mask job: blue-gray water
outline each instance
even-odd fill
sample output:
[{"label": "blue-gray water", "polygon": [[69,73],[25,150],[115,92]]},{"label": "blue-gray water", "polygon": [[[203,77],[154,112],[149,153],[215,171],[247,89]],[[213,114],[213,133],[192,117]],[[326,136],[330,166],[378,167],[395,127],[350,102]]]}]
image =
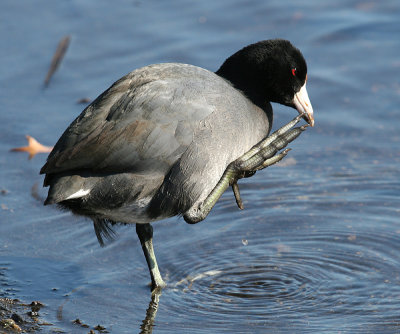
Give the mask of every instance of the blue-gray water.
[{"label": "blue-gray water", "polygon": [[[269,168],[240,183],[245,210],[239,212],[230,191],[226,193],[205,221],[193,226],[178,218],[154,224],[156,251],[161,271],[168,284],[160,298],[152,333],[400,333],[400,134],[400,5],[398,1],[328,1],[160,1],[25,1],[3,0],[0,5],[0,189],[0,297],[18,298],[27,302],[38,300],[46,305],[40,312],[40,319],[54,324],[43,328],[43,334],[58,329],[68,333],[86,333],[90,330],[71,323],[76,317],[92,327],[100,324],[112,333],[138,333],[150,302],[149,276],[134,228],[129,226],[118,228],[119,238],[104,249],[99,246],[89,221],[44,205],[35,197],[46,197],[39,172],[46,155],[39,155],[29,162],[26,155],[8,152],[10,148],[25,145],[24,134],[30,134],[48,146],[54,144],[62,132],[84,107],[75,102],[84,97],[94,98],[118,78],[134,69],[151,63],[177,61],[216,70],[224,59],[243,46],[264,39],[279,37],[288,39],[301,49],[308,63],[308,91],[315,111],[316,127],[308,130],[290,146],[293,150],[281,165]],[[64,35],[71,35],[71,43],[63,62],[45,90],[43,82],[57,44]],[[275,127],[291,119],[297,111],[281,106],[275,106]]]}]

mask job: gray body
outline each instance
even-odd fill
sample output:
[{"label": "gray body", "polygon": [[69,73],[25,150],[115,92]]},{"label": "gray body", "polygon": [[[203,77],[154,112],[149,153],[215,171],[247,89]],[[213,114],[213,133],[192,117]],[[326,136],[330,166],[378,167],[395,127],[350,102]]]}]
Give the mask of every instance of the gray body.
[{"label": "gray body", "polygon": [[69,208],[76,213],[99,219],[125,223],[147,223],[178,214],[183,214],[203,201],[216,185],[229,163],[235,160],[268,135],[270,128],[267,112],[272,115],[271,107],[268,102],[264,110],[255,105],[228,82],[214,73],[201,68],[189,65],[171,63],[148,66],[134,71],[119,80],[87,107],[69,127],[58,141],[41,172],[46,174],[45,184],[50,186],[47,204],[58,203]]}]

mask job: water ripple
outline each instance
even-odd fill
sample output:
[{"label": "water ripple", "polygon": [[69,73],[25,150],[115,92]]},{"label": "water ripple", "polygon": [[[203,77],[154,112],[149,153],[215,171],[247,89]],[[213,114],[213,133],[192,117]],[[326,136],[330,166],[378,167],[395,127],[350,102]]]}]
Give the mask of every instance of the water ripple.
[{"label": "water ripple", "polygon": [[[300,322],[306,318],[313,318],[313,326],[319,323],[319,317],[326,319],[332,316],[355,317],[365,317],[365,324],[373,325],[378,309],[380,313],[380,321],[392,322],[393,308],[400,296],[400,265],[397,257],[399,237],[397,234],[375,234],[371,232],[357,232],[345,230],[307,230],[280,236],[278,242],[275,234],[259,233],[249,238],[247,247],[242,242],[223,246],[225,240],[220,240],[213,252],[207,254],[206,258],[195,258],[189,254],[178,256],[179,263],[173,263],[179,270],[169,275],[168,310],[170,316],[177,315],[183,309],[197,305],[190,315],[196,317],[197,313],[212,315],[211,318],[228,320],[244,312],[251,321],[267,321],[283,328],[291,321]],[[195,247],[202,248],[206,244],[205,240],[199,242]],[[182,272],[191,273],[182,279],[177,279]],[[387,319],[381,315],[386,312]]]}]

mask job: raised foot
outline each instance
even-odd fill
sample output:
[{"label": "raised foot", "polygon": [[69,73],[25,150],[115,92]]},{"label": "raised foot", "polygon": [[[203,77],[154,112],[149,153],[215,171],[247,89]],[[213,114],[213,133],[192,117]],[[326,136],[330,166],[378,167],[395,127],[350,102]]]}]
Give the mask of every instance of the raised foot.
[{"label": "raised foot", "polygon": [[237,182],[241,178],[248,177],[254,175],[257,171],[268,167],[282,160],[288,153],[292,149],[286,149],[277,155],[277,152],[285,147],[294,140],[309,126],[308,124],[293,128],[295,124],[299,122],[303,115],[299,115],[290,122],[276,131],[256,145],[248,152],[230,164],[227,169],[232,168],[232,174],[229,183],[232,187],[235,198],[239,209],[243,209],[243,203],[240,196],[239,188]]},{"label": "raised foot", "polygon": [[287,149],[278,154],[276,153],[285,147],[291,142],[297,138],[309,125],[305,125],[298,127],[294,127],[304,116],[304,114],[300,114],[290,122],[273,133],[251,148],[248,152],[229,164],[219,182],[204,201],[200,204],[198,208],[192,208],[185,213],[183,217],[187,223],[193,224],[202,221],[206,217],[220,197],[229,186],[232,186],[238,208],[243,209],[243,204],[241,198],[237,181],[242,178],[254,175],[256,171],[266,168],[278,162],[284,158],[291,149]]},{"label": "raised foot", "polygon": [[281,154],[275,155],[278,151],[284,148],[301,134],[308,126],[308,124],[294,128],[295,125],[299,122],[303,115],[301,114],[288,123],[254,146],[246,153],[230,164],[227,169],[232,168],[238,178],[237,179],[245,177],[249,172],[252,176],[258,170],[271,166],[285,157],[289,150],[285,150]]}]

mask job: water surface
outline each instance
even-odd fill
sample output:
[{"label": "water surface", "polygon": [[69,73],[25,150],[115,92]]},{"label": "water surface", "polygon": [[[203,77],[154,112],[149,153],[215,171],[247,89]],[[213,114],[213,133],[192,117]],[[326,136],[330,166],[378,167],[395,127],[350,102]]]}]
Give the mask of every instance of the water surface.
[{"label": "water surface", "polygon": [[[393,333],[400,332],[400,228],[399,213],[400,178],[399,125],[400,13],[398,1],[336,1],[332,3],[317,1],[226,1],[188,2],[182,1],[56,1],[3,1],[0,7],[1,60],[0,93],[0,189],[0,297],[18,298],[25,301],[39,300],[46,306],[40,310],[40,320],[54,324],[43,328],[42,332],[88,333],[88,329],[72,323],[77,317],[92,328],[99,323],[112,333],[140,332],[151,300],[148,286],[149,276],[134,228],[127,226],[119,228],[117,240],[104,248],[99,247],[90,222],[52,207],[43,207],[41,200],[46,196],[38,172],[45,160],[44,154],[28,161],[26,155],[8,153],[9,148],[25,145],[24,134],[30,134],[49,146],[54,144],[62,132],[85,106],[75,102],[84,97],[94,98],[118,78],[134,69],[151,63],[177,61],[216,70],[226,57],[245,45],[263,39],[279,37],[288,39],[301,49],[308,62],[308,91],[315,111],[316,127],[308,130],[290,146],[292,150],[284,162],[239,183],[246,210],[238,211],[230,191],[225,194],[206,220],[193,226],[176,217],[155,225],[155,246],[159,264],[168,286],[159,298],[153,333]],[[61,66],[45,90],[43,82],[58,41],[65,35],[71,35],[71,44]],[[297,111],[275,105],[275,127],[291,119]]]}]

